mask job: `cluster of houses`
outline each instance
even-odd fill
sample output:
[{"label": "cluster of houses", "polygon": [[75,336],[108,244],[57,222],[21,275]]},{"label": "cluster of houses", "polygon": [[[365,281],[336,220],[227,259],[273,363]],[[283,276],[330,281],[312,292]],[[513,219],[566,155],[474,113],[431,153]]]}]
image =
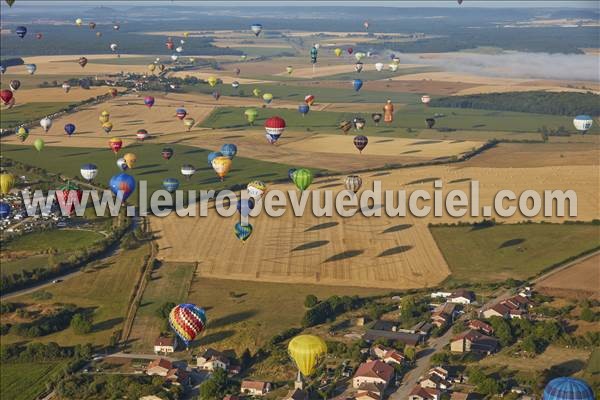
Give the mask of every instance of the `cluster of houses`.
[{"label": "cluster of houses", "polygon": [[446,393],[450,394],[450,400],[468,400],[470,396],[469,392],[464,392],[452,389],[455,384],[461,384],[466,381],[466,377],[451,373],[449,369],[439,366],[430,368],[425,375],[420,377],[418,384],[413,387],[408,397],[408,400],[440,400],[442,394]]},{"label": "cluster of houses", "polygon": [[484,318],[490,318],[495,316],[507,319],[522,318],[529,318],[529,310],[535,306],[531,299],[531,289],[526,288],[518,294],[500,302],[487,309],[482,311],[481,314]]},{"label": "cluster of houses", "polygon": [[159,376],[164,378],[166,382],[177,385],[185,386],[189,386],[191,382],[191,377],[189,372],[184,369],[174,366],[172,362],[164,358],[158,358],[150,362],[147,367],[145,373],[150,376]]}]

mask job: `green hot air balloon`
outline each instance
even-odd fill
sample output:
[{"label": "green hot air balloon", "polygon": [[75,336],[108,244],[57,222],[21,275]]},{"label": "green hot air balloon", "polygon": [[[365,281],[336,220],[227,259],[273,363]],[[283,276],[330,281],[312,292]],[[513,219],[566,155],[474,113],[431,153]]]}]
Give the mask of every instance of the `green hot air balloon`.
[{"label": "green hot air balloon", "polygon": [[44,140],[40,138],[37,138],[34,142],[33,144],[35,149],[39,152],[41,152],[43,149],[45,145]]},{"label": "green hot air balloon", "polygon": [[249,124],[252,126],[258,115],[258,111],[257,110],[253,108],[250,108],[245,110],[244,114]]},{"label": "green hot air balloon", "polygon": [[295,171],[293,175],[293,180],[297,188],[303,191],[307,189],[311,184],[313,179],[313,175],[311,171],[304,168],[302,168]]}]

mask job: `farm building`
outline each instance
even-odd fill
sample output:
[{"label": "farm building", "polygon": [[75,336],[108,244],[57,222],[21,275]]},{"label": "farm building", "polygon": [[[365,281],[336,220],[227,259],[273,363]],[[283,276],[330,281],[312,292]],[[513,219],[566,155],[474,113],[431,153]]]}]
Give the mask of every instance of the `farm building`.
[{"label": "farm building", "polygon": [[474,330],[469,330],[454,337],[450,343],[451,351],[460,353],[471,352],[476,352],[490,354],[498,350],[499,346],[499,341],[495,338],[482,334]]},{"label": "farm building", "polygon": [[172,353],[176,350],[177,345],[177,341],[176,337],[167,337],[161,336],[156,339],[154,346],[154,351],[156,354],[163,353],[165,354]]}]

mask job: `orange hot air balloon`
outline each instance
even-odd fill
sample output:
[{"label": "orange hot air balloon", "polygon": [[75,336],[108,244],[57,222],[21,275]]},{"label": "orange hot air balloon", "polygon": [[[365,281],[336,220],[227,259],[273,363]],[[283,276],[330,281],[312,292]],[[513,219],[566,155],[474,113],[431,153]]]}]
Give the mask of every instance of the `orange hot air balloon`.
[{"label": "orange hot air balloon", "polygon": [[117,89],[115,88],[110,88],[108,92],[112,97],[116,97],[118,93]]},{"label": "orange hot air balloon", "polygon": [[115,155],[117,154],[122,147],[123,143],[121,139],[117,138],[111,138],[109,141],[109,146]]},{"label": "orange hot air balloon", "polygon": [[388,123],[392,123],[393,122],[393,118],[394,108],[391,100],[388,99],[386,103],[383,108],[384,112],[384,122]]},{"label": "orange hot air balloon", "polygon": [[133,169],[134,166],[137,160],[137,158],[135,154],[131,153],[128,153],[123,156],[123,158],[127,165],[128,169]]}]

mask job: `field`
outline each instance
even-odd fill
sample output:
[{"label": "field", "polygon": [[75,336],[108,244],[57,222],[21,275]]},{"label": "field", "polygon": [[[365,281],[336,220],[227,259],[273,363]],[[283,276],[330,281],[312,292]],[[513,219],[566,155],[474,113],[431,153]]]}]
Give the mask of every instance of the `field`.
[{"label": "field", "polygon": [[60,373],[65,365],[65,362],[7,363],[5,362],[0,365],[0,388],[3,398],[14,400],[30,400],[36,398],[41,393],[46,390],[46,385],[47,379],[53,375]]},{"label": "field", "polygon": [[47,115],[54,113],[68,106],[71,103],[65,102],[33,102],[23,105],[17,106],[9,110],[2,110],[0,121],[0,128],[4,129],[17,127],[24,122],[43,118]]},{"label": "field", "polygon": [[[36,339],[42,342],[56,342],[62,346],[89,343],[102,346],[107,345],[113,332],[120,329],[124,320],[134,286],[142,269],[144,259],[148,252],[148,246],[142,244],[139,248],[118,254],[108,259],[88,265],[84,271],[63,281],[42,290],[51,294],[51,298],[46,300],[35,300],[35,293],[16,297],[10,301],[23,303],[50,304],[58,303],[73,304],[92,312],[93,322],[92,331],[85,335],[76,335],[71,328]],[[24,339],[11,333],[2,337],[3,343],[9,343],[22,342]]]},{"label": "field", "polygon": [[463,227],[432,227],[431,231],[451,270],[450,281],[455,282],[484,283],[504,280],[509,278],[525,280],[538,274],[549,266],[561,262],[569,257],[600,246],[600,226],[596,225],[519,224],[521,225],[499,225],[485,228]]},{"label": "field", "polygon": [[580,298],[587,298],[591,299],[600,297],[600,293],[598,289],[598,282],[600,282],[600,256],[599,254],[569,268],[552,275],[536,284],[536,289],[546,294],[559,297]]},{"label": "field", "polygon": [[3,251],[9,251],[40,252],[51,248],[55,249],[59,252],[66,252],[84,248],[104,237],[96,232],[80,230],[56,230],[51,232],[46,232],[32,233],[16,239],[9,242],[3,246]]}]

